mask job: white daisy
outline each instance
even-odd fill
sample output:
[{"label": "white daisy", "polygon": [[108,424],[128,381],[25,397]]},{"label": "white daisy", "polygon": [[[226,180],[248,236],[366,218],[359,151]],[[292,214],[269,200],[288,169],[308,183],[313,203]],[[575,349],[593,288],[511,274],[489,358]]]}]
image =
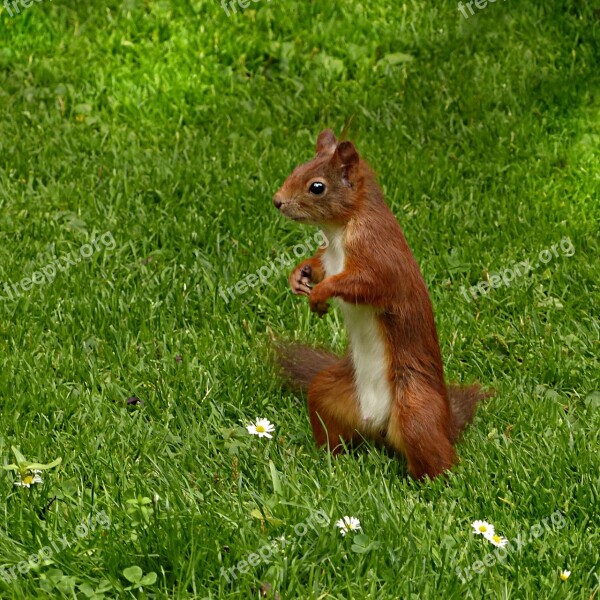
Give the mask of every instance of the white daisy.
[{"label": "white daisy", "polygon": [[27,475],[22,479],[16,480],[13,484],[19,487],[25,487],[30,488],[34,484],[41,484],[44,482],[40,476],[41,471],[36,469],[36,470],[29,471]]},{"label": "white daisy", "polygon": [[495,546],[503,548],[504,547],[508,544],[508,540],[504,537],[496,534],[484,534],[484,537]]},{"label": "white daisy", "polygon": [[494,526],[484,521],[477,520],[472,523],[472,526],[475,534],[482,535],[494,535]]},{"label": "white daisy", "polygon": [[345,516],[336,522],[336,526],[340,529],[340,533],[344,536],[350,532],[362,530],[359,519],[355,517]]},{"label": "white daisy", "polygon": [[563,581],[565,581],[570,577],[571,571],[567,570],[563,570],[560,574],[560,579]]},{"label": "white daisy", "polygon": [[263,437],[272,438],[271,433],[275,430],[275,426],[268,421],[270,420],[262,418],[264,419],[257,419],[255,424],[251,424],[247,426],[247,429],[250,434],[257,435],[262,438]]}]

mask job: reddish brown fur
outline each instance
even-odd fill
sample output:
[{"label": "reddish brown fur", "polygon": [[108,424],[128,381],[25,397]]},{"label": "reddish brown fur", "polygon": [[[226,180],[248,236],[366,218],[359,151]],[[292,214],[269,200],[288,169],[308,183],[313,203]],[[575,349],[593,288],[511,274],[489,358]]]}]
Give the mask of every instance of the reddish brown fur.
[{"label": "reddish brown fur", "polygon": [[[298,265],[289,278],[294,292],[309,296],[311,309],[321,314],[327,310],[327,300],[338,297],[348,303],[369,305],[379,310],[377,318],[385,343],[388,366],[387,371],[392,393],[392,411],[384,432],[370,430],[361,419],[350,354],[333,364],[322,364],[322,371],[304,378],[304,385],[309,381],[308,402],[311,423],[317,444],[338,450],[341,438],[349,442],[362,435],[378,440],[383,436],[386,444],[407,456],[409,472],[418,479],[426,475],[433,478],[451,467],[456,459],[452,444],[473,415],[477,401],[483,396],[477,386],[464,389],[452,387],[452,403],[444,380],[442,361],[432,307],[426,284],[398,223],[385,201],[372,171],[350,142],[337,143],[332,131],[321,132],[317,145],[317,156],[309,162],[296,168],[275,196],[274,201],[283,214],[295,220],[321,226],[326,231],[334,227],[344,227],[345,264],[342,273],[327,277],[321,260],[322,252]],[[308,189],[315,179],[326,184],[326,193],[315,197]],[[320,359],[316,354],[312,359],[313,371],[319,370]],[[299,272],[307,265],[313,272],[308,279]],[[297,369],[287,369],[293,379],[302,380]],[[308,364],[310,350],[303,349],[304,365]]]},{"label": "reddish brown fur", "polygon": [[316,376],[310,385],[308,395],[308,405],[311,424],[317,445],[322,446],[328,444],[332,452],[336,453],[340,451],[343,439],[347,444],[359,439],[359,431],[361,419],[354,384],[352,362],[346,357],[335,364],[325,369]]}]

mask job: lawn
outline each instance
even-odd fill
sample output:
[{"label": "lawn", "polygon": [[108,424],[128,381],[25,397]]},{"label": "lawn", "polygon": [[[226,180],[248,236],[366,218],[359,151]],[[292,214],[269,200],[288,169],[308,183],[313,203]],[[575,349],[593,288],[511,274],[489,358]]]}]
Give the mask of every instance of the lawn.
[{"label": "lawn", "polygon": [[[0,470],[0,598],[229,598],[334,599],[489,598],[589,600],[600,597],[600,235],[600,0],[498,1],[464,16],[454,2],[256,0],[227,13],[216,0],[43,1],[0,9],[0,458],[5,468],[17,460],[59,465],[41,471],[42,482],[22,487],[18,470]],[[314,246],[318,231],[286,220],[273,208],[271,197],[295,165],[312,157],[318,131],[329,126],[339,133],[352,116],[348,135],[372,165],[424,274],[432,296],[447,378],[495,389],[457,446],[460,462],[447,477],[419,483],[408,477],[405,462],[369,445],[335,459],[315,448],[303,398],[283,389],[268,358],[271,334],[343,350],[348,339],[336,309],[320,320],[287,287],[288,263]],[[511,544],[500,550],[471,529],[474,520],[488,520]],[[276,425],[272,439],[250,435],[245,427],[261,416]],[[346,515],[359,518],[362,531],[342,536],[335,522]],[[242,283],[253,274],[261,277],[253,287]]]}]

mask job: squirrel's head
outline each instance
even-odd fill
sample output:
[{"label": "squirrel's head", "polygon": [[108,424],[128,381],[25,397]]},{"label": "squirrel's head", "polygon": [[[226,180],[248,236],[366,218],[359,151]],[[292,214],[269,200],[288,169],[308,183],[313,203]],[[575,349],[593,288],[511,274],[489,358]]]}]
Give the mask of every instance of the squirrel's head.
[{"label": "squirrel's head", "polygon": [[316,146],[316,156],[310,161],[297,167],[286,180],[273,198],[274,205],[285,216],[297,221],[316,225],[337,224],[344,225],[355,212],[359,198],[357,187],[360,171],[360,158],[352,142],[346,141],[338,142],[332,130],[328,128],[319,134]]}]

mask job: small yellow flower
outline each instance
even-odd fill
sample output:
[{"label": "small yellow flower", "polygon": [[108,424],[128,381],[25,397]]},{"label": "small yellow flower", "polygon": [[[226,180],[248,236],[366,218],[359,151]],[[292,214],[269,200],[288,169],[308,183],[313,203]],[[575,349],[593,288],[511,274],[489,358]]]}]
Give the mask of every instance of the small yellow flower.
[{"label": "small yellow flower", "polygon": [[475,534],[480,535],[494,535],[494,526],[484,521],[477,520],[472,523],[472,526]]},{"label": "small yellow flower", "polygon": [[0,469],[8,471],[16,471],[17,480],[13,483],[19,487],[25,487],[29,488],[34,484],[43,483],[40,473],[44,470],[52,469],[61,463],[62,459],[58,458],[51,462],[46,464],[31,461],[27,460],[17,447],[13,446],[11,448],[15,457],[15,463],[2,465]]},{"label": "small yellow flower", "polygon": [[13,484],[19,487],[26,487],[30,489],[31,485],[44,483],[40,476],[41,470],[34,470],[29,472],[21,479],[19,479]]},{"label": "small yellow flower", "polygon": [[247,429],[250,434],[257,435],[262,438],[263,437],[272,438],[271,433],[275,430],[275,426],[270,423],[268,419],[257,419],[255,424],[251,424],[247,426]]},{"label": "small yellow flower", "polygon": [[560,574],[560,578],[562,581],[566,581],[570,576],[571,575],[571,571],[567,570],[563,570]]},{"label": "small yellow flower", "polygon": [[336,522],[336,526],[340,529],[340,532],[344,537],[347,533],[361,530],[361,525],[359,519],[355,517],[345,516]]},{"label": "small yellow flower", "polygon": [[508,540],[506,538],[496,534],[490,535],[489,534],[484,536],[487,540],[491,542],[494,546],[500,547],[504,547],[508,544]]}]

